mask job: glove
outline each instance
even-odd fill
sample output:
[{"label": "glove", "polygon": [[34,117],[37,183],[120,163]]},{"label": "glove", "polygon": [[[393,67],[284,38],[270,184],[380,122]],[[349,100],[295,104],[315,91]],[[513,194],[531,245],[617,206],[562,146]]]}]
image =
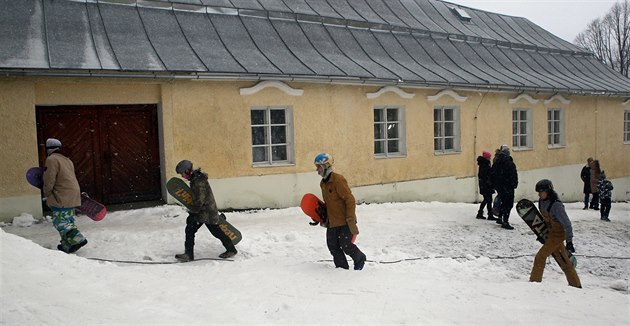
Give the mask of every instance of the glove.
[{"label": "glove", "polygon": [[575,253],[575,251],[572,241],[567,241],[566,246],[567,251],[572,252],[570,253]]},{"label": "glove", "polygon": [[358,235],[359,233],[359,231],[356,223],[353,219],[352,221],[348,223],[348,226],[350,231],[352,235]]},{"label": "glove", "polygon": [[326,205],[320,205],[316,208],[316,212],[319,217],[320,217],[321,221],[325,223],[327,220],[327,210],[325,206]]}]

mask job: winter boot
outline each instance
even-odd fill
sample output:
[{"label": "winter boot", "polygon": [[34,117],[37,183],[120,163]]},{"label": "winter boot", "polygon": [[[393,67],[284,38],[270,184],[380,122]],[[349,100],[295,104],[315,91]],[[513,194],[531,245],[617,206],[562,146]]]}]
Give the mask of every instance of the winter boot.
[{"label": "winter boot", "polygon": [[501,228],[509,230],[513,230],[515,228],[513,227],[506,221],[507,222],[505,222],[501,224]]},{"label": "winter boot", "polygon": [[496,219],[496,223],[500,225],[503,224],[503,220],[501,216],[500,216]]},{"label": "winter boot", "polygon": [[482,211],[478,211],[478,213],[476,217],[476,219],[485,219],[485,216],[484,216]]},{"label": "winter boot", "polygon": [[80,249],[80,248],[84,246],[88,243],[87,239],[85,239],[79,243],[75,245],[73,245],[69,248],[68,253],[73,253]]},{"label": "winter boot", "polygon": [[175,258],[180,262],[189,262],[194,260],[194,258],[193,256],[186,253],[182,253],[184,254],[179,254],[175,255]]},{"label": "winter boot", "polygon": [[488,216],[487,220],[492,221],[496,221],[497,219],[492,213],[491,211],[488,215]]},{"label": "winter boot", "polygon": [[227,251],[219,255],[219,257],[225,259],[235,256],[237,253],[236,249],[233,251]]},{"label": "winter boot", "polygon": [[366,256],[364,253],[360,252],[360,256],[354,261],[354,270],[362,270],[364,266],[366,260]]}]

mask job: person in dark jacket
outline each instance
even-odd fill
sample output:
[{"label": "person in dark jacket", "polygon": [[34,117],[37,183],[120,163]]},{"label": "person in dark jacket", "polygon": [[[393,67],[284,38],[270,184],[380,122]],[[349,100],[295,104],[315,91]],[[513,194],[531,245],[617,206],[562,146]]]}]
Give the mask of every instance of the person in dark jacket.
[{"label": "person in dark jacket", "polygon": [[589,207],[589,199],[591,192],[590,183],[591,185],[590,178],[590,164],[593,160],[594,159],[590,156],[587,160],[586,166],[583,167],[580,174],[581,179],[583,182],[584,204],[584,208],[582,209],[587,210]]},{"label": "person in dark jacket", "polygon": [[[564,261],[569,262],[561,266],[564,273],[570,286],[581,288],[580,280],[576,271],[570,260],[567,250],[574,254],[575,250],[573,244],[573,229],[563,204],[559,199],[557,193],[554,191],[552,182],[546,179],[542,179],[536,184],[535,189],[539,196],[539,209],[546,223],[549,227],[549,232],[543,245],[536,254],[530,277],[530,282],[541,282],[547,258],[555,252],[562,256]],[[566,239],[566,248],[563,246]]]},{"label": "person in dark jacket", "polygon": [[509,223],[509,218],[510,212],[514,204],[514,192],[518,185],[518,175],[516,167],[510,154],[509,147],[503,144],[495,158],[495,162],[492,166],[490,171],[492,183],[497,192],[497,196],[501,198],[501,204],[497,221],[504,229],[512,230],[513,228]]},{"label": "person in dark jacket", "polygon": [[611,209],[612,195],[612,190],[614,189],[613,185],[611,181],[607,179],[605,171],[601,170],[600,179],[598,184],[598,188],[600,203],[601,205],[600,210],[601,220],[608,222],[610,222],[609,215]]},{"label": "person in dark jacket", "polygon": [[483,196],[483,200],[480,205],[476,219],[485,219],[483,212],[484,207],[487,207],[488,215],[488,220],[497,220],[493,215],[492,206],[492,198],[494,191],[492,184],[490,180],[490,171],[491,167],[490,163],[491,153],[487,151],[483,151],[481,156],[477,156],[477,163],[479,167],[478,171],[478,175],[479,193]]},{"label": "person in dark jacket", "polygon": [[599,210],[599,196],[598,185],[601,171],[600,164],[599,160],[592,160],[589,165],[590,167],[590,187],[593,197],[591,201],[590,208],[595,210]]},{"label": "person in dark jacket", "polygon": [[63,148],[61,143],[58,139],[50,138],[46,142],[46,149],[47,157],[45,161],[45,168],[43,176],[43,193],[46,200],[46,204],[52,209],[52,222],[61,237],[60,243],[57,247],[58,250],[71,254],[87,244],[87,240],[81,232],[77,229],[75,222],[76,213],[75,208],[81,206],[81,198],[80,187],[76,177],[73,163],[68,157],[67,148]]},{"label": "person in dark jacket", "polygon": [[323,200],[326,206],[327,220],[326,224],[327,230],[326,234],[327,246],[332,256],[336,268],[348,269],[349,265],[345,255],[350,256],[354,262],[354,270],[362,270],[366,260],[366,256],[354,243],[356,237],[359,233],[355,211],[356,204],[355,199],[351,191],[345,178],[340,174],[333,172],[332,166],[334,161],[331,155],[327,153],[319,153],[314,160],[318,174],[322,177],[320,184]]},{"label": "person in dark jacket", "polygon": [[194,256],[195,234],[202,225],[205,225],[213,236],[220,240],[226,251],[218,256],[221,258],[229,258],[237,254],[237,250],[228,236],[220,229],[219,225],[221,221],[214,196],[208,181],[208,175],[199,169],[193,170],[193,163],[187,160],[181,160],[176,167],[176,172],[185,179],[190,181],[191,194],[193,203],[186,221],[185,236],[185,253],[176,255],[175,258],[182,262],[194,261]]}]

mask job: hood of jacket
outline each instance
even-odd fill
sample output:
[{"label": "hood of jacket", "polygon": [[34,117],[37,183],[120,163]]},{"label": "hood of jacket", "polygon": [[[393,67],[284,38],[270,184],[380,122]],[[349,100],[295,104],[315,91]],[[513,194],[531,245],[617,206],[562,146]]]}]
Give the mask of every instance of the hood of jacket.
[{"label": "hood of jacket", "polygon": [[477,164],[480,166],[490,166],[490,161],[482,156],[478,156],[477,159]]}]

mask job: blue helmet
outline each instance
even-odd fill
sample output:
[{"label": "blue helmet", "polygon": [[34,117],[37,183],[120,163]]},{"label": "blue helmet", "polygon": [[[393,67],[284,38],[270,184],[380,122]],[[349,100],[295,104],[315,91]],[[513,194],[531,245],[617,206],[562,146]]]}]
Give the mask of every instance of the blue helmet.
[{"label": "blue helmet", "polygon": [[327,153],[320,153],[315,157],[314,164],[317,165],[322,165],[326,168],[330,167],[333,165],[334,161],[333,156]]}]

